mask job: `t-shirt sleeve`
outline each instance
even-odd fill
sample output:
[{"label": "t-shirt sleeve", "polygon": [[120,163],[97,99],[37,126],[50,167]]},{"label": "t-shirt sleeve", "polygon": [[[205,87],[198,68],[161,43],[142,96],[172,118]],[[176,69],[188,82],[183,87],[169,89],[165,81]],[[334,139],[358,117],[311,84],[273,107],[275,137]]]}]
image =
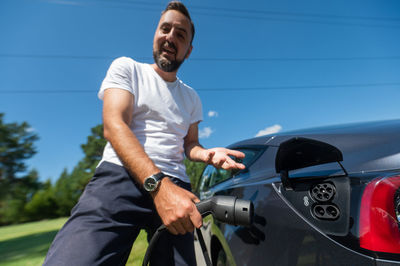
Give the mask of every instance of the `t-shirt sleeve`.
[{"label": "t-shirt sleeve", "polygon": [[133,79],[134,71],[134,61],[127,57],[121,57],[114,60],[110,66],[98,92],[98,97],[102,100],[104,96],[104,91],[109,88],[116,88],[126,90],[130,92],[135,96],[135,87],[133,83],[132,85]]},{"label": "t-shirt sleeve", "polygon": [[202,104],[199,96],[198,96],[196,92],[194,95],[194,108],[191,117],[191,124],[202,121],[203,119],[203,115]]}]

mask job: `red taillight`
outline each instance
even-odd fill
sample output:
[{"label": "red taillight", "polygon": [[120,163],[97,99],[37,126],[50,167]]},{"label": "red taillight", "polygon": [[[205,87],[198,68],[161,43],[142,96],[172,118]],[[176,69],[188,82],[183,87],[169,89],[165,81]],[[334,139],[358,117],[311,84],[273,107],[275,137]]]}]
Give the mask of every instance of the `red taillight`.
[{"label": "red taillight", "polygon": [[392,253],[400,253],[400,235],[399,222],[396,215],[395,205],[396,204],[396,193],[400,188],[400,176],[387,177],[389,178],[376,179],[370,182],[365,189],[362,197],[360,213],[360,247],[373,251]]}]

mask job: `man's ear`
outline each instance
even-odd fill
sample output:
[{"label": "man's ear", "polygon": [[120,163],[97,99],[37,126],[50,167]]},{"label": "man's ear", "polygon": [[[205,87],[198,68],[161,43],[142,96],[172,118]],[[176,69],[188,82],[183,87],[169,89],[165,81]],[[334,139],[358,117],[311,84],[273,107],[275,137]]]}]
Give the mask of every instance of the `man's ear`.
[{"label": "man's ear", "polygon": [[185,56],[185,59],[188,59],[192,51],[193,47],[191,44]]}]

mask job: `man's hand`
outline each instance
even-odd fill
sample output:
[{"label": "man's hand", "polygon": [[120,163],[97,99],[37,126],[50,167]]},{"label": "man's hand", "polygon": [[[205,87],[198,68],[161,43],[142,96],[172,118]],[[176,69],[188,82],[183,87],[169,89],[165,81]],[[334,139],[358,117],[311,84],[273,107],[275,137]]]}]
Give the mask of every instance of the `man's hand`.
[{"label": "man's hand", "polygon": [[234,156],[235,158],[242,159],[245,157],[245,154],[239,151],[227,149],[225,148],[213,148],[211,149],[207,149],[203,151],[203,154],[204,162],[208,164],[212,164],[214,166],[218,168],[222,168],[226,170],[237,169],[245,169],[245,165],[241,163],[236,162],[229,156]]},{"label": "man's hand", "polygon": [[194,227],[199,228],[202,226],[202,218],[195,205],[199,200],[194,194],[174,184],[168,177],[162,179],[161,183],[157,191],[152,194],[156,209],[163,223],[172,234],[183,234],[194,231]]}]

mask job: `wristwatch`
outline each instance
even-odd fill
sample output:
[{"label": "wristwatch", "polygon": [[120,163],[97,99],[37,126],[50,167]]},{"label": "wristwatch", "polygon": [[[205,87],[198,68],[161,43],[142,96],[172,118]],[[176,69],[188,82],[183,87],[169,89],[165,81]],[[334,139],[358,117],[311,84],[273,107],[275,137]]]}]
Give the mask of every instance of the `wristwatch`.
[{"label": "wristwatch", "polygon": [[160,172],[159,173],[152,175],[148,177],[144,180],[144,182],[143,186],[146,191],[151,192],[156,191],[158,187],[161,180],[165,177],[164,173]]}]

